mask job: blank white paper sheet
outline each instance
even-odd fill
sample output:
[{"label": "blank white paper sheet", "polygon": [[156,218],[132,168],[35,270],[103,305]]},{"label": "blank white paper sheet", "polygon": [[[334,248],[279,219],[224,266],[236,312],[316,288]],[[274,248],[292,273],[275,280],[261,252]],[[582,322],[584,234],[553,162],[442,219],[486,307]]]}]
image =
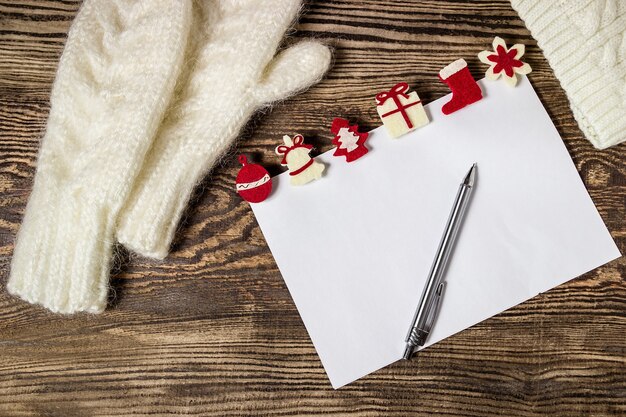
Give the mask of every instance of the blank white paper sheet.
[{"label": "blank white paper sheet", "polygon": [[334,389],[338,388],[402,358],[404,341],[461,179],[475,161],[478,165],[478,180],[445,277],[447,284],[439,316],[427,344],[432,344],[621,256],[588,194],[562,140],[527,78],[523,77],[515,89],[502,82],[480,81],[484,99],[448,116],[441,114],[441,107],[451,96],[444,97],[425,106],[432,123],[397,139],[389,138],[383,126],[372,131],[366,144],[371,152],[353,163],[332,155],[332,150],[315,158],[328,166],[323,178],[303,186],[290,186],[288,172],[274,177],[274,192],[265,202],[251,206]]}]

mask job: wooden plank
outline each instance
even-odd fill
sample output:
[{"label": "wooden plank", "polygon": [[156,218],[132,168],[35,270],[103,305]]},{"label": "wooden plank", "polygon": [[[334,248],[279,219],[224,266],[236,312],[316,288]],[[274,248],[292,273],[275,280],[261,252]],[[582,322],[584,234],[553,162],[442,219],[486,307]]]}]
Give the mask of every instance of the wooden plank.
[{"label": "wooden plank", "polygon": [[[321,152],[331,148],[330,120],[335,116],[352,117],[367,129],[379,124],[372,96],[401,79],[412,84],[426,103],[449,92],[437,79],[437,70],[458,57],[465,57],[477,79],[484,69],[475,56],[497,35],[527,45],[527,60],[533,67],[531,80],[564,140],[598,209],[622,251],[626,248],[626,161],[624,145],[600,152],[586,142],[573,117],[562,89],[534,40],[506,0],[320,1],[309,2],[299,25],[287,43],[314,36],[335,47],[335,64],[323,82],[301,95],[277,105],[269,112],[255,117],[241,134],[236,146],[200,187],[170,258],[158,263],[121,252],[113,272],[111,306],[100,316],[59,317],[0,293],[0,416],[119,416],[136,415],[237,416],[244,415],[429,416],[437,413],[453,416],[596,416],[623,415],[626,411],[626,263],[623,258],[548,292],[454,336],[421,353],[415,360],[393,365],[337,391],[333,391],[248,205],[239,200],[233,186],[239,163],[232,156],[241,150],[256,155],[274,174],[283,170],[272,151],[284,133],[302,132]],[[0,0],[0,286],[6,284],[14,240],[32,183],[39,140],[45,127],[51,85],[67,31],[80,3],[76,1]]]}]

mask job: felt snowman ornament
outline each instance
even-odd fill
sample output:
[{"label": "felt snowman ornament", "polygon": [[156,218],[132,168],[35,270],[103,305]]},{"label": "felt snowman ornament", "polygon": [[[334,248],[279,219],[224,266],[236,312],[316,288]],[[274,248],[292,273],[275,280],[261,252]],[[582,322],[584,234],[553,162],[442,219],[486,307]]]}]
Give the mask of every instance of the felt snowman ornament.
[{"label": "felt snowman ornament", "polygon": [[298,134],[294,136],[293,140],[287,134],[283,138],[285,145],[281,145],[276,148],[276,154],[284,156],[280,164],[289,168],[290,182],[293,185],[302,185],[317,179],[321,178],[323,172],[325,168],[324,164],[316,162],[309,154],[313,146],[305,144],[303,136]]},{"label": "felt snowman ornament", "polygon": [[239,162],[243,165],[237,176],[236,181],[236,189],[237,191],[243,199],[251,203],[258,203],[263,201],[270,195],[272,188],[272,182],[267,170],[260,165],[256,164],[249,164],[245,155],[239,155]]}]

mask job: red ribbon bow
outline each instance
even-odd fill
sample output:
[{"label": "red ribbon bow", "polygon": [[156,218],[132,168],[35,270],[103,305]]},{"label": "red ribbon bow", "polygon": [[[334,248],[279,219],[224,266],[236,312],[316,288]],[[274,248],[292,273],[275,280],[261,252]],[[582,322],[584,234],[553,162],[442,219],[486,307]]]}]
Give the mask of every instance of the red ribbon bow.
[{"label": "red ribbon bow", "polygon": [[381,115],[381,119],[395,113],[400,112],[404,119],[409,129],[413,128],[413,125],[405,110],[409,107],[419,104],[421,101],[419,100],[413,103],[409,103],[405,105],[400,102],[399,95],[407,99],[409,98],[408,92],[409,86],[406,82],[402,82],[395,85],[391,90],[382,92],[376,95],[377,106],[383,105],[390,97],[394,102],[397,108],[396,109]]},{"label": "red ribbon bow", "polygon": [[294,136],[293,141],[293,146],[281,145],[276,148],[276,153],[284,156],[281,162],[282,166],[286,164],[286,157],[289,152],[294,149],[301,147],[308,149],[312,149],[312,145],[304,144],[304,139],[302,135],[299,134]]},{"label": "red ribbon bow", "polygon": [[394,86],[391,90],[382,92],[376,95],[377,105],[382,105],[387,99],[392,98],[396,98],[400,95],[407,99],[410,97],[406,94],[409,89],[409,85],[405,82],[400,82]]}]

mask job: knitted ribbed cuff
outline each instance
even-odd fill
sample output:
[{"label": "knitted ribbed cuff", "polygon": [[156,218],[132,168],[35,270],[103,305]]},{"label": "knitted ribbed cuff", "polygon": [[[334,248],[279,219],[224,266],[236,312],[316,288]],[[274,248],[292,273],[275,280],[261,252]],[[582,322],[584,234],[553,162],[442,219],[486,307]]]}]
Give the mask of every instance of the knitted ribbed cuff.
[{"label": "knitted ribbed cuff", "polygon": [[196,175],[174,166],[175,170],[169,172],[166,184],[160,179],[153,175],[140,179],[142,186],[134,191],[129,201],[130,205],[122,213],[120,218],[116,237],[119,242],[129,249],[143,256],[156,259],[164,259],[168,253],[181,217],[197,181]]},{"label": "knitted ribbed cuff", "polygon": [[[232,128],[225,132],[207,132],[206,137],[191,138],[186,135],[173,135],[150,152],[125,206],[120,213],[116,236],[117,240],[127,248],[143,256],[156,259],[164,259],[168,254],[183,215],[196,185],[200,182],[217,160],[232,143],[238,132]],[[237,115],[238,121],[233,121],[233,125],[240,126],[251,115],[253,108],[249,105],[242,105],[241,113]]]},{"label": "knitted ribbed cuff", "polygon": [[116,218],[129,193],[155,135],[173,91],[181,66],[190,26],[191,4],[190,0],[145,0],[128,2],[85,0],[72,26],[60,62],[51,96],[51,109],[45,136],[42,140],[34,186],[18,236],[12,262],[11,274],[7,286],[10,293],[59,313],[72,313],[82,311],[97,313],[105,308]]},{"label": "knitted ribbed cuff", "polygon": [[46,178],[38,178],[28,204],[23,224],[19,232],[12,260],[11,273],[7,286],[9,292],[31,303],[40,305],[54,312],[68,314],[82,311],[93,313],[103,312],[107,302],[108,278],[112,247],[112,235],[111,218],[106,209],[96,202],[86,204],[80,191],[68,192],[59,192],[63,189],[55,184],[46,183]]}]

